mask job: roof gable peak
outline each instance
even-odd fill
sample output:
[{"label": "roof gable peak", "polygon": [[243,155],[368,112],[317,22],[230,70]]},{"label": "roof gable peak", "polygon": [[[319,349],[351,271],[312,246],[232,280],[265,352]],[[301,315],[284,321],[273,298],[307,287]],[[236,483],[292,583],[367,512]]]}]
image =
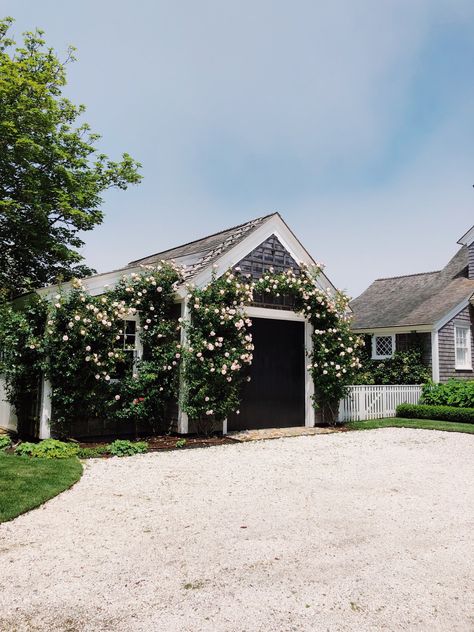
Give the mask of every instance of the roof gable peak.
[{"label": "roof gable peak", "polygon": [[474,225],[458,240],[457,244],[469,246],[474,242]]}]

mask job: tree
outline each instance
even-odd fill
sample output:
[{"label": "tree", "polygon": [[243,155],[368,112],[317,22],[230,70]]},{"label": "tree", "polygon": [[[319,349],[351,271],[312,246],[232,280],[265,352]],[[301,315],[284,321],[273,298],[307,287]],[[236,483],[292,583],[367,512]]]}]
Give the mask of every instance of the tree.
[{"label": "tree", "polygon": [[112,187],[126,189],[129,184],[140,182],[139,165],[126,153],[119,162],[113,162],[96,148],[99,135],[91,131],[89,125],[78,121],[85,111],[84,105],[75,105],[61,94],[66,82],[66,65],[74,59],[74,49],[69,47],[65,61],[61,61],[53,49],[47,47],[41,30],[23,33],[23,46],[17,46],[9,34],[13,18],[0,19],[0,287],[8,298],[55,281],[85,276],[93,271],[82,264],[83,258],[77,250],[83,243],[78,232],[90,230],[103,221],[101,193]]}]

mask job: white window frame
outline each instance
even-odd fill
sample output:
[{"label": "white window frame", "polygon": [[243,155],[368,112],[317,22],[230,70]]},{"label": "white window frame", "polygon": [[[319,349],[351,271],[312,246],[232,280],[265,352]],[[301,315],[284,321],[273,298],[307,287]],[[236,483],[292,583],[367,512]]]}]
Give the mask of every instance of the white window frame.
[{"label": "white window frame", "polygon": [[[143,346],[140,334],[141,329],[140,324],[140,319],[138,314],[133,315],[129,315],[121,320],[124,322],[129,321],[133,321],[136,323],[135,336],[135,347],[132,353],[133,353],[133,362],[132,369],[134,375],[137,369],[137,362],[142,359],[143,355]],[[118,382],[121,380],[117,378],[113,378],[110,382]]]},{"label": "white window frame", "polygon": [[[471,329],[469,324],[461,323],[454,323],[454,342],[455,364],[455,370],[472,370],[472,354],[471,333]],[[458,363],[458,358],[457,331],[460,330],[464,330],[466,333],[467,355],[467,362],[462,365]]]},{"label": "white window frame", "polygon": [[[393,357],[395,350],[395,346],[396,342],[395,338],[395,334],[372,334],[372,359],[377,360],[384,360]],[[391,336],[392,344],[392,350],[390,354],[386,355],[378,355],[376,351],[377,347],[376,346],[376,338],[387,338]]]}]

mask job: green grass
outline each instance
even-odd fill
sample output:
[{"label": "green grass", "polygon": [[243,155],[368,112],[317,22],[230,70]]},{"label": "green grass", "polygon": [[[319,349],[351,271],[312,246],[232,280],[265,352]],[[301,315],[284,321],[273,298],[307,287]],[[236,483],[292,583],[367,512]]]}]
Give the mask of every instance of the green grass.
[{"label": "green grass", "polygon": [[436,430],[454,432],[470,433],[474,434],[474,424],[452,422],[431,420],[419,419],[389,418],[382,419],[348,422],[345,426],[352,430],[364,430],[389,427],[398,427]]},{"label": "green grass", "polygon": [[0,523],[10,520],[23,513],[40,505],[73,485],[82,476],[82,466],[78,458],[62,459],[49,459],[22,457],[11,455],[0,455]]}]

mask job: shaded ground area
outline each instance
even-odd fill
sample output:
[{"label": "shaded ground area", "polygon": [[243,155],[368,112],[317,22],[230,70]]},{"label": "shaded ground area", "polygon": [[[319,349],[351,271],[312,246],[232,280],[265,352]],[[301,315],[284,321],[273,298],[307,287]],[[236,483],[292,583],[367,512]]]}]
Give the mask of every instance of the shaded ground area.
[{"label": "shaded ground area", "polygon": [[156,453],[127,458],[88,461],[80,483],[38,509],[0,526],[0,629],[11,631],[59,630],[64,631],[147,631],[212,632],[436,630],[465,631],[474,629],[474,551],[473,436],[461,434],[395,428],[360,432],[349,432],[245,443],[195,450]]}]

